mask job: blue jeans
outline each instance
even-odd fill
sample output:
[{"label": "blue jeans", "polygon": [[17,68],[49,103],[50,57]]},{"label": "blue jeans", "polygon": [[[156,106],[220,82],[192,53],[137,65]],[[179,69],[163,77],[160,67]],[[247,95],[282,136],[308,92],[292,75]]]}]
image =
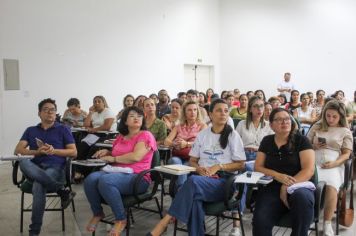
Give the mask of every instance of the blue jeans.
[{"label": "blue jeans", "polygon": [[[172,157],[168,160],[168,164],[174,164],[189,165],[189,160],[185,160],[180,158],[181,157]],[[176,184],[176,189],[179,189],[184,183],[187,179],[187,176],[189,175],[180,175],[177,177]]]},{"label": "blue jeans", "polygon": [[[104,214],[102,206],[102,199],[110,206],[115,216],[115,220],[126,220],[125,209],[122,200],[122,195],[128,195],[133,194],[133,182],[137,174],[117,173],[109,173],[102,171],[98,171],[90,174],[84,181],[84,190],[94,216],[99,216]],[[142,193],[146,191],[149,185],[149,184],[146,180],[142,180],[139,185],[139,193]]]},{"label": "blue jeans", "polygon": [[224,178],[216,179],[213,178],[195,175],[191,175],[188,179],[183,185],[178,192],[173,200],[168,212],[172,216],[176,217],[176,218],[184,223],[188,225],[188,234],[193,236],[202,236],[205,232],[204,227],[204,223],[205,213],[203,207],[203,202],[213,202],[222,201],[224,197],[224,186],[226,181]]},{"label": "blue jeans", "polygon": [[63,167],[58,166],[53,166],[43,165],[39,166],[27,159],[28,160],[22,160],[19,165],[21,170],[28,179],[33,182],[32,191],[33,198],[31,222],[29,230],[30,234],[39,234],[41,230],[46,201],[46,192],[55,192],[62,188],[64,184],[65,179],[65,175]]},{"label": "blue jeans", "polygon": [[[247,161],[253,161],[245,164],[245,171],[254,171],[254,160],[256,159],[257,152],[245,150],[246,160]],[[246,207],[246,199],[248,188],[247,184],[245,184],[244,187],[243,193],[241,197],[240,204],[240,209],[242,213],[243,213]]]},{"label": "blue jeans", "polygon": [[292,219],[292,236],[304,236],[308,235],[308,230],[314,215],[314,192],[308,189],[302,188],[298,189],[292,194],[288,196],[288,201],[290,208],[289,210],[280,199],[280,184],[272,183],[264,187],[260,187],[256,202],[256,206],[254,211],[252,224],[253,226],[253,236],[268,236],[272,235],[272,229],[284,214],[290,211]]}]

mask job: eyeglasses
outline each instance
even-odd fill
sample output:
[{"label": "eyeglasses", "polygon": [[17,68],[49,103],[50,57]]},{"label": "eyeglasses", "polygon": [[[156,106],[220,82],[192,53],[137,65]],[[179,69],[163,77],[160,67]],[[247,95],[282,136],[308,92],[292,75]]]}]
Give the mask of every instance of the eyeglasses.
[{"label": "eyeglasses", "polygon": [[290,123],[291,122],[291,118],[290,117],[280,118],[282,117],[278,118],[276,118],[272,120],[280,124],[285,123]]},{"label": "eyeglasses", "polygon": [[57,111],[56,108],[43,108],[42,111],[43,112],[49,113],[52,112],[56,112]]},{"label": "eyeglasses", "polygon": [[133,119],[143,119],[143,115],[137,114],[131,114],[133,115],[129,115],[128,118]]},{"label": "eyeglasses", "polygon": [[253,108],[260,109],[264,108],[264,104],[256,104],[252,105]]}]

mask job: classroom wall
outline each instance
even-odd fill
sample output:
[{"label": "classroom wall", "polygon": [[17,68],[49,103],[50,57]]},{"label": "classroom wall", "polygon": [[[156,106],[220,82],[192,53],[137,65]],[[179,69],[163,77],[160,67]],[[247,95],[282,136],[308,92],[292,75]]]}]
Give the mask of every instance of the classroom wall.
[{"label": "classroom wall", "polygon": [[235,87],[245,92],[249,90],[264,89],[268,96],[277,94],[276,85],[283,80],[283,72],[291,72],[292,76],[291,81],[296,84],[299,91],[315,91],[323,87],[328,94],[340,89],[344,90],[348,98],[353,98],[353,93],[355,89],[356,45],[356,1],[350,0],[268,0],[222,0],[220,9],[221,49],[220,55],[221,59],[221,78],[222,89]]},{"label": "classroom wall", "polygon": [[[42,0],[23,1],[1,0],[0,5],[0,59],[7,58],[19,59],[21,89],[17,91],[3,91],[3,68],[0,66],[0,96],[2,105],[0,133],[0,154],[12,153],[15,145],[26,127],[38,123],[37,104],[42,98],[51,97],[57,100],[59,112],[63,113],[67,100],[71,97],[77,97],[81,100],[83,109],[88,109],[94,96],[101,94],[107,98],[110,107],[117,113],[122,107],[122,99],[128,92],[134,95],[156,93],[163,87],[174,96],[184,88],[184,64],[200,64],[214,65],[217,78],[219,74],[219,0],[106,0],[54,0],[50,1]],[[197,63],[198,58],[203,60]]]}]

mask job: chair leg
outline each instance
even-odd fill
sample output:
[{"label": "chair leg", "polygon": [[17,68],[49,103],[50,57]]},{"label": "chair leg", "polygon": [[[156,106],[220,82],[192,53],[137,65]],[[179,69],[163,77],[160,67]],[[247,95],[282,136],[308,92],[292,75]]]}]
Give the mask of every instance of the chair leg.
[{"label": "chair leg", "polygon": [[243,224],[242,215],[238,204],[237,209],[238,207],[238,212],[240,224],[240,228],[242,233],[242,236],[245,236],[244,228]]},{"label": "chair leg", "polygon": [[216,236],[219,236],[219,230],[220,224],[219,226],[220,221],[220,217],[218,215],[216,218]]},{"label": "chair leg", "polygon": [[154,198],[159,212],[161,220],[163,218],[162,211],[163,207],[160,207],[158,199],[156,197]]},{"label": "chair leg", "polygon": [[176,236],[177,232],[177,224],[178,220],[176,219],[174,223],[174,230],[173,235]]},{"label": "chair leg", "polygon": [[72,212],[74,213],[75,212],[75,208],[74,199],[72,199]]},{"label": "chair leg", "polygon": [[24,192],[22,192],[21,197],[21,202],[20,217],[20,231],[22,234],[23,230],[23,222],[24,206]]},{"label": "chair leg", "polygon": [[126,232],[126,236],[129,236],[129,231],[131,226],[130,223],[130,218],[131,216],[133,220],[133,218],[131,208],[127,208],[127,217]]},{"label": "chair leg", "polygon": [[65,229],[65,218],[64,213],[64,209],[63,206],[61,210],[62,224],[62,230],[64,233]]},{"label": "chair leg", "polygon": [[315,235],[318,236],[319,234],[318,222],[315,222]]},{"label": "chair leg", "polygon": [[339,214],[340,214],[339,210],[341,207],[341,201],[339,201],[339,198],[338,198],[336,210],[336,235],[339,235]]}]

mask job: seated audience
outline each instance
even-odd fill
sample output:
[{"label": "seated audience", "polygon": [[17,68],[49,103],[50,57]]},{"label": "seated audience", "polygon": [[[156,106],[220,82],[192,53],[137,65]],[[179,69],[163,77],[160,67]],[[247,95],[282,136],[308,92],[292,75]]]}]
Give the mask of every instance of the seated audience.
[{"label": "seated audience", "polygon": [[206,96],[203,92],[199,92],[198,97],[198,103],[200,107],[204,107],[207,103],[207,99]]},{"label": "seated audience", "polygon": [[186,102],[187,98],[186,92],[180,92],[177,94],[177,98],[181,100],[182,100],[183,103]]},{"label": "seated audience", "polygon": [[283,94],[279,94],[277,97],[279,98],[281,106],[280,104],[281,109],[282,108],[286,108],[285,107],[287,103],[287,99],[285,95]]},{"label": "seated audience", "polygon": [[167,131],[171,131],[179,122],[179,120],[182,108],[183,102],[182,100],[178,99],[173,99],[171,102],[171,113],[169,114],[164,115],[162,118],[162,120],[165,124],[167,128]]},{"label": "seated audience", "polygon": [[325,203],[324,208],[324,236],[333,236],[334,234],[331,223],[332,218],[336,209],[337,199],[337,193],[344,180],[344,163],[350,156],[353,146],[353,140],[351,131],[348,129],[348,125],[346,119],[346,111],[344,106],[340,101],[333,100],[326,104],[323,110],[321,120],[314,125],[313,126],[308,134],[308,138],[312,143],[315,151],[318,176],[319,181],[325,181],[326,183]]},{"label": "seated audience", "polygon": [[271,112],[272,112],[273,109],[271,104],[268,102],[265,103],[264,115],[264,119],[265,121],[269,121],[269,117]]},{"label": "seated audience", "polygon": [[234,95],[230,94],[228,95],[227,95],[225,100],[227,104],[229,109],[229,114],[233,108],[234,107],[236,106],[233,105],[234,101]]},{"label": "seated audience", "polygon": [[314,152],[310,143],[306,137],[294,132],[294,124],[291,120],[290,114],[286,109],[278,108],[273,110],[270,116],[270,125],[275,134],[264,137],[259,147],[255,164],[255,171],[261,172],[274,178],[273,182],[259,189],[253,214],[253,219],[252,223],[254,236],[265,236],[272,235],[272,228],[281,218],[285,214],[289,212],[292,218],[292,235],[308,235],[308,230],[313,218],[314,212],[314,195],[313,191],[307,188],[298,188],[291,194],[287,194],[287,188],[293,184],[311,180],[314,174],[314,169],[315,159]]},{"label": "seated audience", "polygon": [[158,96],[159,102],[156,104],[155,102],[156,108],[156,115],[160,120],[163,116],[163,115],[171,113],[171,110],[169,105],[170,99],[166,90],[163,89],[158,92]]},{"label": "seated audience", "polygon": [[39,235],[41,230],[46,202],[46,192],[57,192],[61,199],[62,207],[66,208],[69,205],[75,194],[68,189],[64,188],[65,176],[64,172],[66,160],[66,157],[75,157],[77,153],[73,137],[68,127],[56,122],[56,113],[57,107],[54,100],[49,98],[41,101],[38,105],[38,114],[41,121],[38,125],[27,128],[16,146],[15,151],[15,155],[34,155],[34,159],[25,159],[20,161],[20,168],[24,175],[33,182],[32,189],[33,200],[32,203],[32,212],[31,223],[29,227],[29,235]]},{"label": "seated audience", "polygon": [[213,94],[214,94],[214,90],[211,88],[210,88],[206,90],[206,96],[208,105],[209,104],[211,103]]},{"label": "seated audience", "polygon": [[153,93],[149,95],[149,98],[153,99],[153,100],[156,105],[160,102],[159,101],[158,95],[157,95],[154,93]]},{"label": "seated audience", "polygon": [[78,99],[76,98],[70,98],[67,103],[67,108],[68,108],[64,113],[62,118],[62,122],[67,125],[74,127],[82,127],[84,124],[84,119],[86,118],[87,114],[88,113],[81,109],[80,103]]},{"label": "seated audience", "polygon": [[314,96],[313,92],[310,92],[310,91],[306,93],[309,97],[309,104],[308,105],[312,107],[314,107],[315,102],[314,97]]},{"label": "seated audience", "polygon": [[275,96],[273,96],[269,98],[268,101],[271,105],[272,106],[272,110],[273,109],[277,108],[281,106],[281,103],[279,98]]},{"label": "seated audience", "polygon": [[259,89],[260,90],[256,90],[254,93],[255,96],[259,96],[265,103],[266,101],[266,99],[265,94],[263,90]]},{"label": "seated audience", "polygon": [[139,95],[134,101],[134,106],[135,106],[141,109],[142,111],[143,109],[143,103],[145,99],[146,99],[148,98],[144,95]]},{"label": "seated audience", "polygon": [[240,107],[236,107],[232,108],[229,114],[231,118],[236,119],[238,119],[242,120],[246,119],[247,114],[247,110],[248,98],[246,94],[241,94],[239,99],[240,103]]},{"label": "seated audience", "polygon": [[[109,235],[114,236],[119,236],[126,226],[126,220],[125,209],[122,200],[122,195],[128,195],[133,194],[133,182],[137,174],[145,170],[150,169],[154,151],[157,149],[155,140],[151,133],[145,130],[145,123],[143,111],[136,107],[129,107],[122,113],[122,118],[119,124],[119,134],[113,145],[112,151],[104,149],[97,151],[94,156],[109,163],[114,167],[121,167],[130,170],[130,173],[98,171],[90,174],[84,181],[84,191],[90,205],[93,215],[86,228],[88,232],[95,232],[99,221],[105,216],[102,204],[102,199],[108,204],[114,213],[115,223]],[[139,185],[139,193],[145,192],[149,186],[150,180],[148,177],[142,179]]]},{"label": "seated audience", "polygon": [[168,211],[168,213],[155,227],[148,235],[152,235],[156,236],[161,235],[169,223],[172,217],[176,217],[180,221],[186,224],[188,229],[188,235],[200,236],[204,234],[204,221],[205,215],[203,207],[203,202],[212,202],[223,201],[224,194],[222,194],[227,178],[237,170],[242,170],[244,166],[245,155],[243,149],[241,138],[231,127],[226,124],[229,113],[227,105],[222,99],[215,99],[210,106],[210,116],[212,120],[212,127],[205,129],[198,134],[190,154],[190,165],[196,168],[197,175],[190,176],[177,193]]},{"label": "seated audience", "polygon": [[254,97],[254,92],[252,91],[248,91],[246,94],[248,98],[248,99],[252,97],[253,95]]},{"label": "seated audience", "polygon": [[314,109],[310,106],[309,105],[310,98],[309,97],[306,93],[302,93],[300,97],[301,105],[300,107],[296,108],[293,112],[293,116],[297,119],[298,119],[301,125],[301,128],[303,129],[303,133],[305,136],[308,132],[311,126],[315,121],[316,117],[316,113]]},{"label": "seated audience", "polygon": [[319,120],[321,118],[321,114],[323,107],[325,103],[325,91],[323,90],[317,90],[316,95],[316,100],[313,106],[311,106],[315,109],[316,115],[316,120]]},{"label": "seated audience", "polygon": [[234,100],[234,101],[232,105],[238,107],[240,106],[239,100],[240,94],[240,90],[236,88],[233,90]]},{"label": "seated audience", "polygon": [[[173,147],[172,154],[172,158],[169,159],[168,164],[181,164],[188,165],[189,159],[189,153],[193,144],[195,139],[200,131],[207,127],[205,123],[202,120],[199,107],[194,101],[189,101],[184,103],[182,108],[182,112],[179,124],[173,128],[173,129],[165,140],[164,143],[165,146]],[[178,189],[185,181],[188,175],[179,175],[177,182]]]},{"label": "seated audience", "polygon": [[157,143],[157,145],[163,144],[164,141],[167,136],[167,129],[164,122],[156,117],[156,106],[153,100],[149,98],[148,98],[144,100],[144,110],[143,110],[145,115],[146,121],[147,130],[151,132],[155,138]]},{"label": "seated audience", "polygon": [[130,107],[134,105],[134,100],[135,100],[133,96],[134,95],[128,94],[124,97],[123,102],[123,109],[118,113],[116,117],[118,121],[119,119],[120,121],[123,111],[126,109],[124,108]]},{"label": "seated audience", "polygon": [[[89,158],[91,158],[97,149],[94,145],[96,143],[105,140],[107,135],[102,133],[97,133],[102,131],[111,132],[115,132],[117,125],[114,114],[108,106],[106,99],[102,96],[95,96],[93,100],[93,106],[90,107],[89,113],[84,122],[84,126],[87,130],[88,134],[81,141],[78,147],[78,155],[77,159],[82,160]],[[88,174],[88,168],[76,166],[76,173],[74,178],[78,181]]]},{"label": "seated audience", "polygon": [[292,90],[290,100],[290,102],[285,105],[285,109],[289,110],[292,114],[293,112],[296,108],[300,107],[299,98],[299,91],[297,90]]},{"label": "seated audience", "polygon": [[[191,101],[198,102],[198,91],[191,89],[187,91],[187,101]],[[203,107],[199,107],[201,116],[202,116],[202,120],[205,124],[206,123],[210,122],[210,119],[205,108]]]}]

